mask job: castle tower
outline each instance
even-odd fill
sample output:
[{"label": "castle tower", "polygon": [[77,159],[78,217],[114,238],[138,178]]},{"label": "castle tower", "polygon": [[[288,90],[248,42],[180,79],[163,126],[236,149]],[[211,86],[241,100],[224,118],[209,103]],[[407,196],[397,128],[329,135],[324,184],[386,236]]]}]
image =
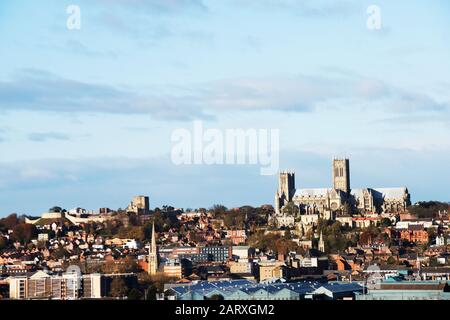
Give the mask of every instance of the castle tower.
[{"label": "castle tower", "polygon": [[154,221],[153,223],[152,230],[152,234],[151,245],[149,249],[148,266],[148,274],[150,275],[154,275],[157,273],[158,267],[158,255],[156,241],[155,228]]},{"label": "castle tower", "polygon": [[332,166],[333,188],[339,190],[349,195],[351,189],[350,188],[350,172],[349,159],[338,159],[334,158]]},{"label": "castle tower", "polygon": [[149,202],[149,197],[140,195],[141,196],[135,196],[127,208],[127,211],[136,213],[137,214],[149,214],[150,209]]},{"label": "castle tower", "polygon": [[321,232],[319,241],[318,246],[318,250],[322,252],[325,252],[325,244],[323,238],[323,232]]},{"label": "castle tower", "polygon": [[283,171],[279,175],[279,185],[278,190],[275,196],[275,209],[278,214],[280,209],[285,205],[292,200],[295,193],[295,172]]}]

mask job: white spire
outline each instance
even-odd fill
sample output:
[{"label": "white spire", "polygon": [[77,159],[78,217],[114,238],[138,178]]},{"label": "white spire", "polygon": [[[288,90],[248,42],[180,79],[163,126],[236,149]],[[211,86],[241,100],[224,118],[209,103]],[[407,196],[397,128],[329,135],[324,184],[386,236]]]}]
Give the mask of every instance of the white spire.
[{"label": "white spire", "polygon": [[321,231],[318,245],[318,250],[324,252],[325,252],[325,244],[323,238],[323,231]]}]

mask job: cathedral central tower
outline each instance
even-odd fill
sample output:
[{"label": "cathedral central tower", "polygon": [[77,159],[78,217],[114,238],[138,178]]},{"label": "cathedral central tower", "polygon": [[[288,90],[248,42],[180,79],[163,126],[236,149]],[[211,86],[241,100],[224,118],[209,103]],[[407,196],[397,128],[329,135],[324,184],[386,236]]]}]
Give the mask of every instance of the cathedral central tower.
[{"label": "cathedral central tower", "polygon": [[351,189],[350,188],[350,172],[349,159],[338,159],[334,158],[333,161],[332,168],[333,188],[349,194]]}]

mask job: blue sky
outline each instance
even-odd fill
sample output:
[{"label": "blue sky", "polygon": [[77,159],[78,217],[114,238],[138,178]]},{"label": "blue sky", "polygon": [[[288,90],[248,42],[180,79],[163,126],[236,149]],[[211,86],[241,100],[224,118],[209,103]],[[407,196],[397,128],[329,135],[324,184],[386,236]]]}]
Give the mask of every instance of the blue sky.
[{"label": "blue sky", "polygon": [[[330,162],[333,155],[351,157],[352,187],[408,186],[414,201],[434,199],[449,201],[450,109],[450,6],[447,1],[432,1],[230,0],[106,0],[1,1],[0,14],[0,216],[14,212],[37,215],[54,205],[92,209],[105,206],[113,208],[125,207],[134,194],[150,194],[152,207],[167,204],[183,207],[208,207],[216,203],[232,206],[272,203],[277,177],[259,175],[259,166],[174,166],[170,160],[171,134],[177,128],[192,128],[192,120],[203,120],[206,128],[280,128],[281,167],[296,169],[298,187],[330,186]],[[373,4],[380,6],[383,27],[376,31],[366,29],[367,7]],[[66,29],[67,5],[78,4],[81,10],[81,30]]]}]

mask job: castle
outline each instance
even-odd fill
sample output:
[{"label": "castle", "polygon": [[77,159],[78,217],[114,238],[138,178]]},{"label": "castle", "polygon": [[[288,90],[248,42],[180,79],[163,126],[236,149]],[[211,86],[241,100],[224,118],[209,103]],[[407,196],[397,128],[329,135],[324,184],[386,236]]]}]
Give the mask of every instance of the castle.
[{"label": "castle", "polygon": [[[332,220],[339,216],[350,216],[354,214],[365,214],[400,213],[405,211],[410,204],[410,195],[406,187],[394,188],[373,188],[351,189],[350,180],[350,164],[349,159],[338,159],[334,158],[332,164],[332,188],[296,189],[295,184],[295,173],[287,171],[279,173],[279,186],[275,196],[275,211],[274,218],[279,226],[294,226],[296,219],[299,220],[304,224],[310,224],[320,218]],[[291,213],[293,207],[297,214]]]}]

